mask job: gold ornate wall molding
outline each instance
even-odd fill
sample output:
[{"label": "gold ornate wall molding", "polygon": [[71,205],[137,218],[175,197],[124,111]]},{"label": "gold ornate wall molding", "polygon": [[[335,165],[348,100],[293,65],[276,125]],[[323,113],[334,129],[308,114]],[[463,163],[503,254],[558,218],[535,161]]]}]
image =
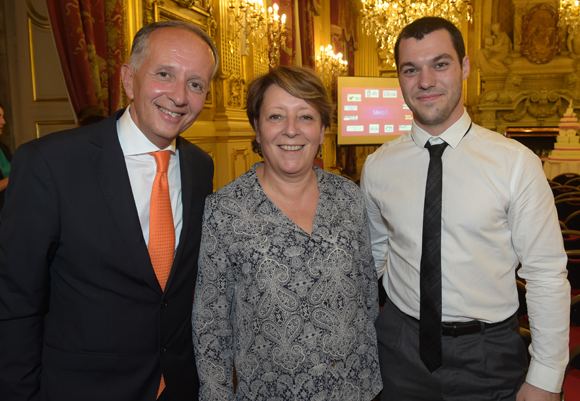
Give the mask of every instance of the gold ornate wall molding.
[{"label": "gold ornate wall molding", "polygon": [[[121,40],[121,47],[123,62],[128,62],[130,58],[132,40],[138,29],[136,23],[138,19],[134,17],[139,14],[136,9],[136,4],[129,0],[123,0],[121,3],[123,20],[122,25],[124,28],[121,32],[122,37]],[[121,80],[120,85],[120,103],[121,107],[125,108],[130,104],[131,100],[128,98]]]},{"label": "gold ornate wall molding", "polygon": [[159,4],[163,4],[163,0],[143,0],[143,25],[145,26],[157,21],[157,7]]},{"label": "gold ornate wall molding", "polygon": [[[213,149],[203,149],[211,158],[215,167],[216,164],[216,157],[214,153]],[[213,181],[213,186],[214,190],[217,189],[217,176],[218,175],[214,174]]]},{"label": "gold ornate wall molding", "polygon": [[36,21],[39,25],[44,26],[50,29],[50,25],[48,16],[42,14],[42,12],[38,10],[37,9],[31,0],[26,0],[27,4],[27,8],[29,17]]},{"label": "gold ornate wall molding", "polygon": [[213,8],[203,2],[197,2],[201,6],[193,5],[190,7],[184,5],[181,0],[143,0],[143,25],[147,25],[153,22],[167,20],[178,20],[187,21],[199,26],[208,32],[208,19]]},{"label": "gold ornate wall molding", "polygon": [[211,1],[207,0],[175,0],[180,6],[194,10],[203,9],[203,10],[207,10],[210,5]]},{"label": "gold ornate wall molding", "polygon": [[228,93],[227,106],[235,108],[245,108],[246,102],[246,82],[244,78],[237,76],[233,75],[227,78],[228,86]]},{"label": "gold ornate wall molding", "polygon": [[237,147],[232,150],[232,160],[231,167],[232,165],[231,175],[234,179],[241,175],[250,169],[250,165],[249,154],[247,147]]},{"label": "gold ornate wall molding", "polygon": [[[470,57],[476,57],[477,64],[472,63],[471,79],[477,79],[479,91],[472,99],[474,120],[486,127],[504,133],[509,127],[558,127],[559,120],[571,100],[580,106],[580,60],[574,50],[574,46],[565,46],[575,39],[565,32],[557,30],[556,10],[559,4],[557,0],[511,0],[511,8],[513,17],[512,34],[506,41],[507,31],[499,22],[500,18],[492,5],[484,0],[477,0],[475,4],[476,14],[480,21],[479,30],[475,33],[477,48],[470,49]],[[481,55],[495,43],[499,37],[503,37],[504,48],[487,53],[487,59],[480,59]],[[508,39],[511,46],[505,45]]]},{"label": "gold ornate wall molding", "polygon": [[560,30],[558,26],[558,11],[548,4],[539,4],[531,9],[522,19],[522,23],[521,54],[527,58],[529,62],[536,64],[545,64],[550,62],[560,51],[561,42],[560,37]]},{"label": "gold ornate wall molding", "polygon": [[[52,71],[46,68],[47,62],[57,68],[60,64],[56,54],[47,50],[53,50],[48,46],[53,39],[48,19],[44,18],[36,12],[30,12],[27,19],[28,25],[28,45],[31,68],[31,75],[33,102],[37,103],[42,102],[67,102],[69,101],[64,82],[61,78],[57,83],[52,75]],[[28,9],[30,11],[35,9]]]}]

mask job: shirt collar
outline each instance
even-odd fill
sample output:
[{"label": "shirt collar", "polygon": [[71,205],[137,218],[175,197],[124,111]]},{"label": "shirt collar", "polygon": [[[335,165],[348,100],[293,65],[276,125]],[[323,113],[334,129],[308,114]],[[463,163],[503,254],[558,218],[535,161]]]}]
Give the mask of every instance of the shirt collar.
[{"label": "shirt collar", "polygon": [[424,148],[425,144],[432,138],[440,138],[447,143],[453,148],[456,148],[459,144],[461,140],[465,135],[470,127],[472,122],[466,110],[464,108],[464,113],[456,122],[440,135],[438,137],[434,137],[421,128],[417,126],[415,122],[413,122],[411,130],[411,135],[416,145],[421,148]]},{"label": "shirt collar", "polygon": [[176,142],[175,138],[168,147],[164,149],[160,149],[149,140],[136,125],[133,120],[130,113],[130,106],[129,106],[118,121],[118,133],[119,139],[124,156],[133,155],[146,154],[152,152],[162,150],[170,150],[175,154],[176,146]]}]

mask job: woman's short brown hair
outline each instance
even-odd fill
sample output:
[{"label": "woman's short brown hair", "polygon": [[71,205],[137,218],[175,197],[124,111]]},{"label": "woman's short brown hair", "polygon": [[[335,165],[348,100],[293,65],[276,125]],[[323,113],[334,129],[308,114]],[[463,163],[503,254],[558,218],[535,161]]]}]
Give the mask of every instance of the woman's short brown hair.
[{"label": "woman's short brown hair", "polygon": [[304,100],[318,111],[321,117],[322,125],[326,128],[330,127],[334,108],[329,98],[325,88],[321,80],[312,69],[306,67],[288,66],[281,66],[271,71],[267,74],[255,78],[250,84],[248,88],[246,106],[248,119],[254,130],[257,130],[257,123],[260,118],[260,111],[264,98],[264,94],[271,85],[277,85],[294,97]]}]

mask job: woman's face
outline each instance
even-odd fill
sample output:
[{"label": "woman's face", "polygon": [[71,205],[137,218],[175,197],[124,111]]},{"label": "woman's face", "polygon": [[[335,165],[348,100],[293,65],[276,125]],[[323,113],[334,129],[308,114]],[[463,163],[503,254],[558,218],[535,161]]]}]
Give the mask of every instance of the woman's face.
[{"label": "woman's face", "polygon": [[256,140],[261,145],[265,168],[272,169],[278,174],[290,177],[310,172],[319,147],[324,141],[325,128],[322,124],[320,113],[312,106],[304,100],[293,96],[277,85],[272,85],[266,90],[260,112],[260,118],[256,125]]},{"label": "woman's face", "polygon": [[4,117],[4,111],[0,106],[0,134],[2,134],[2,131],[5,124],[6,123]]}]

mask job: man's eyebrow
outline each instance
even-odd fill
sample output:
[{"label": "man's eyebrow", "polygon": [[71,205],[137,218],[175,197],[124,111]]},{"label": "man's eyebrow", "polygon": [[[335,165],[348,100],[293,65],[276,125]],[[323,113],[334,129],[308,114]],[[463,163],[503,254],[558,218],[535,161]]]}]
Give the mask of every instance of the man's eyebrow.
[{"label": "man's eyebrow", "polygon": [[[431,60],[431,63],[436,63],[444,59],[453,59],[452,55],[451,55],[447,53],[443,53],[435,57]],[[415,63],[411,61],[409,61],[400,65],[399,70],[401,70],[405,67],[409,67],[414,68],[416,67]]]},{"label": "man's eyebrow", "polygon": [[195,74],[191,76],[187,79],[197,79],[204,80],[202,76],[200,75]]},{"label": "man's eyebrow", "polygon": [[174,66],[167,64],[160,64],[155,67],[155,71],[164,70],[173,70],[174,68]]},{"label": "man's eyebrow", "polygon": [[208,80],[199,75],[195,74],[196,75],[193,75],[188,78],[187,77],[187,81],[192,81],[192,80],[196,81],[200,81],[203,85],[206,85]]},{"label": "man's eyebrow", "polygon": [[406,62],[400,65],[399,70],[401,70],[405,67],[415,67],[415,64],[413,62],[409,61],[410,62]]},{"label": "man's eyebrow", "polygon": [[[171,71],[175,69],[175,66],[174,66],[170,64],[159,64],[155,69],[155,71],[165,70],[169,70]],[[204,83],[207,81],[200,75],[195,74],[186,79],[189,80],[199,80]]]},{"label": "man's eyebrow", "polygon": [[453,59],[452,55],[451,55],[447,53],[444,53],[434,58],[433,61],[435,63],[443,59]]}]

